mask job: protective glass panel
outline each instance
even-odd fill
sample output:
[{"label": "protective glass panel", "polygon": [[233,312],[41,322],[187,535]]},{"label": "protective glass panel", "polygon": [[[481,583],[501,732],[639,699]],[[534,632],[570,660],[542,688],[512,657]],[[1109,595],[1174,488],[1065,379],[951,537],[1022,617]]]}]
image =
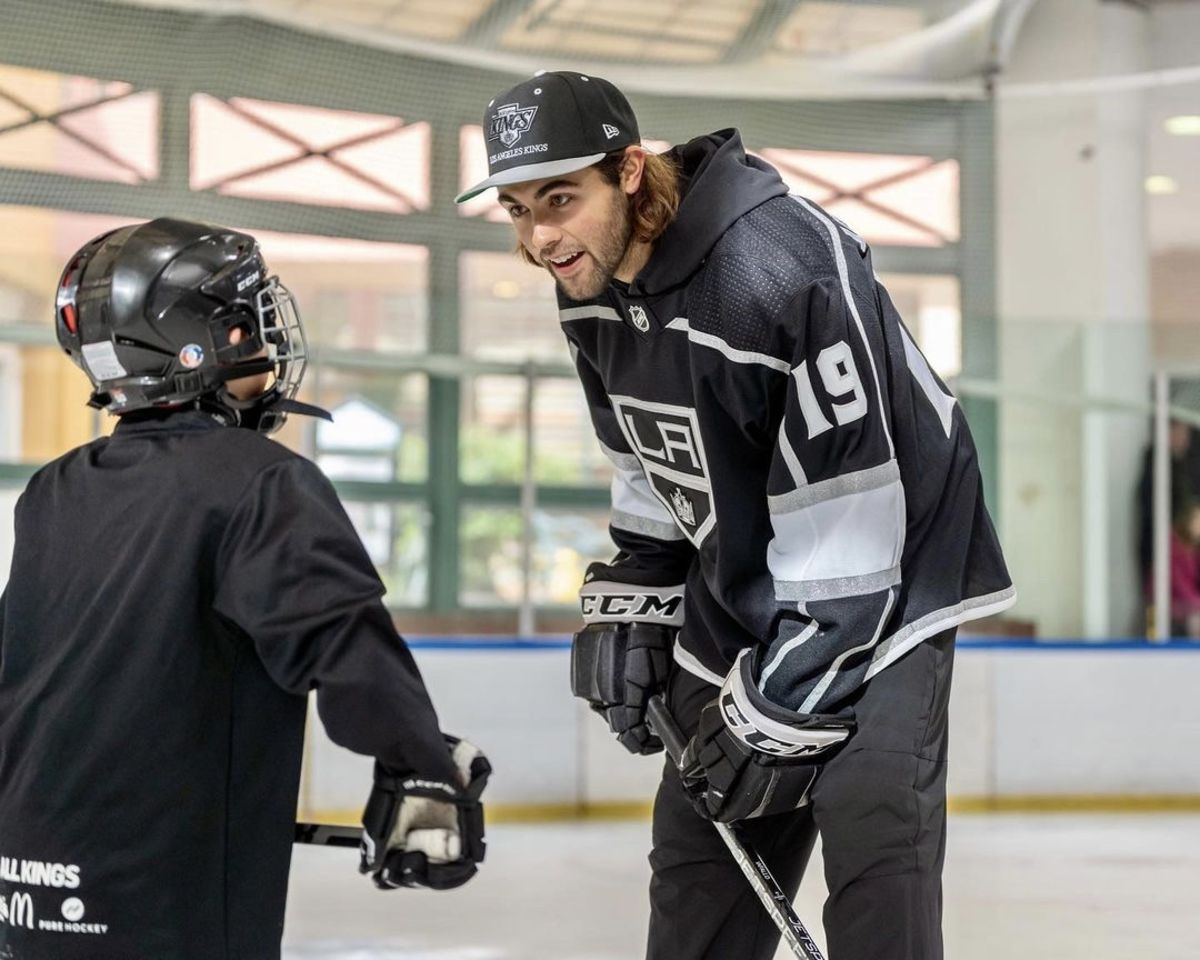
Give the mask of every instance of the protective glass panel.
[{"label": "protective glass panel", "polygon": [[388,372],[345,369],[326,365],[307,381],[308,392],[301,395],[331,412],[334,418],[332,423],[295,417],[288,422],[302,420],[311,425],[311,450],[315,460],[332,479],[389,482],[422,482],[427,474],[428,448],[427,429],[428,381],[424,374],[397,374]]},{"label": "protective glass panel", "polygon": [[535,454],[534,459],[535,477],[538,483],[556,485],[609,486],[612,474],[612,464],[603,454],[595,437],[582,388],[575,378],[550,378],[537,381],[534,405]]},{"label": "protective glass panel", "polygon": [[322,347],[353,351],[419,353],[426,350],[428,305],[427,289],[428,251],[422,246],[252,231],[259,240],[269,267],[295,295],[309,341]]},{"label": "protective glass panel", "polygon": [[[564,509],[534,511],[531,582],[532,601],[539,606],[573,606],[588,562],[610,558],[615,551],[607,529],[607,513],[593,510]],[[462,512],[459,602],[465,606],[518,606],[523,598],[522,521],[520,510],[504,507],[466,506]]]},{"label": "protective glass panel", "polygon": [[587,565],[592,562],[609,559],[617,552],[608,531],[608,512],[575,509],[535,510],[532,593],[534,602],[540,605],[575,606]]},{"label": "protective glass panel", "polygon": [[460,348],[463,355],[490,360],[537,360],[570,364],[568,346],[559,324],[554,282],[547,272],[524,263],[514,253],[466,252],[460,255]]},{"label": "protective glass panel", "polygon": [[882,273],[879,277],[904,321],[931,366],[944,379],[956,377],[962,372],[962,324],[959,281],[956,276]]},{"label": "protective glass panel", "polygon": [[525,379],[520,377],[488,375],[462,379],[460,419],[460,477],[466,483],[520,483],[524,475],[525,442],[524,437],[525,402]]},{"label": "protective glass panel", "polygon": [[467,505],[462,509],[459,533],[460,543],[459,602],[464,607],[517,606],[522,599],[522,524],[520,512],[513,508],[482,507]]},{"label": "protective glass panel", "polygon": [[409,608],[425,605],[428,596],[429,536],[430,517],[427,508],[421,504],[354,500],[343,498],[345,509],[387,589],[385,603],[392,608]]}]

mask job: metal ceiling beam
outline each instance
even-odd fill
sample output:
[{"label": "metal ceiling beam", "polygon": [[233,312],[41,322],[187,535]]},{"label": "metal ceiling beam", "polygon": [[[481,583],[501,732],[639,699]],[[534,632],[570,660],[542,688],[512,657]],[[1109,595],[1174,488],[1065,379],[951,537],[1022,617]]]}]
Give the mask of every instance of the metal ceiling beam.
[{"label": "metal ceiling beam", "polygon": [[749,62],[758,58],[769,48],[781,28],[788,20],[799,5],[799,0],[762,0],[757,10],[747,23],[739,37],[731,43],[723,59],[727,63]]},{"label": "metal ceiling beam", "polygon": [[458,42],[473,46],[486,47],[495,46],[508,29],[516,23],[520,18],[533,4],[534,0],[494,0],[463,33]]}]

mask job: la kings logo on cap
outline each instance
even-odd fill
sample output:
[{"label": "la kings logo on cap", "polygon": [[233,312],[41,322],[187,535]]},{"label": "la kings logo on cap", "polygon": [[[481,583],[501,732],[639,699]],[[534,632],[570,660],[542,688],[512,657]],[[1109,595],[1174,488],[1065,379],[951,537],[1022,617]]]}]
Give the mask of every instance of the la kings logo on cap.
[{"label": "la kings logo on cap", "polygon": [[611,400],[618,422],[630,448],[641,462],[652,491],[668,511],[685,537],[698,547],[716,524],[705,453],[695,410],[688,407],[657,403],[624,396],[611,396]]},{"label": "la kings logo on cap", "polygon": [[523,107],[518,103],[511,103],[500,106],[491,121],[487,139],[499,139],[505,147],[511,147],[518,142],[523,134],[529,131],[539,106]]}]

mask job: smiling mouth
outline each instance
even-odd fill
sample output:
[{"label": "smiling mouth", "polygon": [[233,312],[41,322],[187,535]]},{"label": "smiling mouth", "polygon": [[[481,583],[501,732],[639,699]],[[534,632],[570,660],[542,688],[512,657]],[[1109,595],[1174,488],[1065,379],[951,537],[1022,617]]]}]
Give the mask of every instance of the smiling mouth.
[{"label": "smiling mouth", "polygon": [[584,255],[583,250],[567,257],[547,260],[552,270],[559,272],[568,270],[576,264]]}]

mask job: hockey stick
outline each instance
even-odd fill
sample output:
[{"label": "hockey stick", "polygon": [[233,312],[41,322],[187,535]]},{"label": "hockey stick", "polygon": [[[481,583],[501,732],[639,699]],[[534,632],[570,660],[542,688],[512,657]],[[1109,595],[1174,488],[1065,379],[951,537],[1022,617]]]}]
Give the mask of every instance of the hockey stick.
[{"label": "hockey stick", "polygon": [[[794,955],[802,960],[824,960],[822,953],[795,912],[790,901],[751,842],[737,829],[736,825],[714,821],[713,825]],[[668,755],[678,767],[687,742],[670,713],[661,695],[654,695],[648,703],[647,714],[651,726],[663,742]]]},{"label": "hockey stick", "polygon": [[295,826],[294,843],[346,847],[360,847],[363,828],[340,825],[303,822],[297,822]]}]

